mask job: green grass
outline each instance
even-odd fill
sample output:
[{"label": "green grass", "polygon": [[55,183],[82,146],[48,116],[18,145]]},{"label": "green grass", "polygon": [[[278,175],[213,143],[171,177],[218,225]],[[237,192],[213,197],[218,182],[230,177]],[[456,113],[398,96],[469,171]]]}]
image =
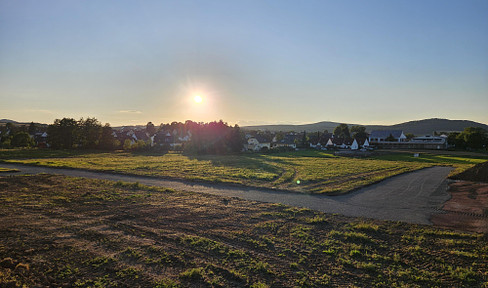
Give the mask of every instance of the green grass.
[{"label": "green grass", "polygon": [[0,177],[0,287],[72,286],[81,287],[485,287],[488,283],[488,242],[485,234],[463,233],[420,225],[343,217],[289,206],[248,201],[202,194],[184,192],[118,182],[49,175]]},{"label": "green grass", "polygon": [[329,152],[315,151],[310,150],[275,154],[248,154],[220,156],[216,155],[188,156],[178,153],[170,153],[164,154],[116,152],[107,153],[97,152],[13,149],[15,150],[0,150],[0,161],[33,165],[68,168],[75,168],[118,173],[188,180],[242,184],[248,186],[265,187],[312,193],[341,194],[382,180],[395,175],[437,165],[447,165],[456,168],[453,173],[458,173],[474,165],[488,160],[488,156],[475,157],[471,156],[439,155],[422,153],[419,157],[413,157],[413,154],[399,153],[376,156],[367,159],[361,158],[338,157]]},{"label": "green grass", "polygon": [[451,166],[455,168],[451,174],[452,175],[460,173],[474,166],[474,165],[488,161],[488,155],[482,155],[472,156],[447,152],[443,154],[420,153],[419,157],[414,157],[413,153],[399,153],[383,155],[379,156],[375,156],[374,159],[392,161],[399,162],[419,163],[423,163],[429,165],[447,166]]},{"label": "green grass", "polygon": [[0,173],[3,172],[19,172],[19,170],[17,169],[4,168],[0,167]]}]

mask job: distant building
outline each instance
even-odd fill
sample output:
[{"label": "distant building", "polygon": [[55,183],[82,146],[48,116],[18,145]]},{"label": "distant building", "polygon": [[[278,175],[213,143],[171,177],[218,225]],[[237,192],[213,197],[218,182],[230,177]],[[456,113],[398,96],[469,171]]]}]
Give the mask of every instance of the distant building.
[{"label": "distant building", "polygon": [[[385,142],[404,142],[408,139],[407,138],[403,132],[402,130],[376,130],[372,131],[369,137],[369,143],[373,144]],[[388,137],[394,139],[394,141],[387,141]]]},{"label": "distant building", "polygon": [[415,146],[424,148],[425,149],[448,149],[447,136],[437,136],[425,135],[427,136],[416,137],[412,138],[409,143]]},{"label": "distant building", "polygon": [[254,151],[260,151],[263,149],[271,149],[271,141],[260,135],[255,135],[257,136],[251,137],[247,140],[247,150]]},{"label": "distant building", "polygon": [[293,149],[295,149],[297,148],[296,143],[298,140],[298,135],[292,134],[286,134],[283,139],[274,143],[273,144],[273,148],[285,147]]}]

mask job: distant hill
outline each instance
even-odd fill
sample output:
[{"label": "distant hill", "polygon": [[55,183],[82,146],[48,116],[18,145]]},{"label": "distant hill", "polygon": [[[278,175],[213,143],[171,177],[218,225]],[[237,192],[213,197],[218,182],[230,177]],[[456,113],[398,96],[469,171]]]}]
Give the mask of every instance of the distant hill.
[{"label": "distant hill", "polygon": [[18,124],[20,123],[9,119],[0,119],[0,123],[2,123],[6,124],[7,123]]},{"label": "distant hill", "polygon": [[[355,125],[365,126],[368,133],[374,130],[402,130],[406,133],[411,133],[417,136],[426,135],[431,135],[434,131],[439,132],[461,132],[467,127],[480,127],[488,131],[488,125],[482,123],[466,120],[454,120],[433,118],[431,119],[418,120],[392,125],[367,125],[344,123],[350,126]],[[300,132],[304,131],[309,132],[314,132],[327,130],[331,133],[341,122],[322,121],[317,123],[298,125],[264,125],[246,126],[240,127],[244,130],[266,130],[274,132],[282,131],[285,132],[291,131]],[[8,119],[0,119],[0,126],[4,126],[7,123],[11,123],[15,125],[29,125],[31,122],[19,122]],[[134,125],[132,126],[123,126],[127,128],[144,128],[144,125]],[[34,123],[39,127],[44,127],[48,124]],[[113,127],[113,129],[117,130],[122,128],[122,126]]]},{"label": "distant hill", "polygon": [[[13,124],[15,126],[21,126],[30,125],[31,122],[18,122],[13,120],[7,119],[0,119],[0,126],[3,126],[9,123]],[[39,127],[47,127],[48,125],[49,124],[37,123],[35,122],[34,124]]]},{"label": "distant hill", "polygon": [[[468,120],[453,120],[433,118],[433,119],[418,120],[392,125],[362,125],[366,127],[367,132],[371,132],[373,130],[402,130],[406,133],[411,133],[418,136],[423,135],[431,135],[434,131],[439,132],[461,132],[467,127],[480,127],[488,131],[488,125]],[[302,132],[300,131],[313,132],[328,130],[330,133],[341,123],[337,122],[323,121],[325,122],[320,122],[311,124],[297,125],[267,125],[245,126],[241,128],[244,130],[266,130],[275,132],[282,131],[284,132],[289,131]],[[350,126],[355,125],[360,125],[362,124],[353,124],[345,123]]]}]

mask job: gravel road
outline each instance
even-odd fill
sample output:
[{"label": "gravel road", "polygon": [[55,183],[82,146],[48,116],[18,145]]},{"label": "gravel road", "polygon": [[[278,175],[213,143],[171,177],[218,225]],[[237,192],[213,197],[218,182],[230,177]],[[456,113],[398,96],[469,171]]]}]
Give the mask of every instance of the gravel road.
[{"label": "gravel road", "polygon": [[145,185],[162,186],[178,190],[198,192],[264,202],[281,203],[288,205],[308,208],[324,212],[341,214],[346,216],[363,217],[384,220],[389,220],[423,224],[432,224],[429,220],[432,214],[438,213],[443,203],[451,197],[447,191],[448,183],[447,176],[452,169],[451,167],[433,167],[393,177],[378,183],[342,196],[328,196],[293,193],[267,189],[246,187],[221,184],[211,184],[197,183],[188,181],[170,180],[140,176],[135,176],[71,169],[64,169],[45,167],[28,166],[17,164],[0,163],[0,167],[20,169],[21,173],[0,173],[0,176],[10,175],[48,173],[53,174],[60,174],[70,176],[103,179],[130,182],[138,182]]}]

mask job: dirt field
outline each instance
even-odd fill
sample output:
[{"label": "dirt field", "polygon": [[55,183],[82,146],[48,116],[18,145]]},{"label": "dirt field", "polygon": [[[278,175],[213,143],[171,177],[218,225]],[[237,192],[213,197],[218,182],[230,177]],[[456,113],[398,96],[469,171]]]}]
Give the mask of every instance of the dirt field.
[{"label": "dirt field", "polygon": [[453,177],[456,181],[449,185],[449,192],[453,197],[443,205],[443,214],[436,214],[430,219],[435,226],[462,231],[470,231],[484,233],[488,233],[488,161],[477,165]]},{"label": "dirt field", "polygon": [[140,184],[48,175],[0,177],[0,287],[295,287],[480,287],[488,284],[488,242],[483,234],[460,233],[404,223],[375,221],[331,215],[306,209],[189,192],[179,192],[162,188],[146,187]]},{"label": "dirt field", "polygon": [[453,197],[443,205],[444,214],[436,214],[430,219],[435,226],[463,231],[470,231],[484,233],[488,233],[488,183],[481,183],[466,181],[458,181],[449,185],[449,191]]}]

